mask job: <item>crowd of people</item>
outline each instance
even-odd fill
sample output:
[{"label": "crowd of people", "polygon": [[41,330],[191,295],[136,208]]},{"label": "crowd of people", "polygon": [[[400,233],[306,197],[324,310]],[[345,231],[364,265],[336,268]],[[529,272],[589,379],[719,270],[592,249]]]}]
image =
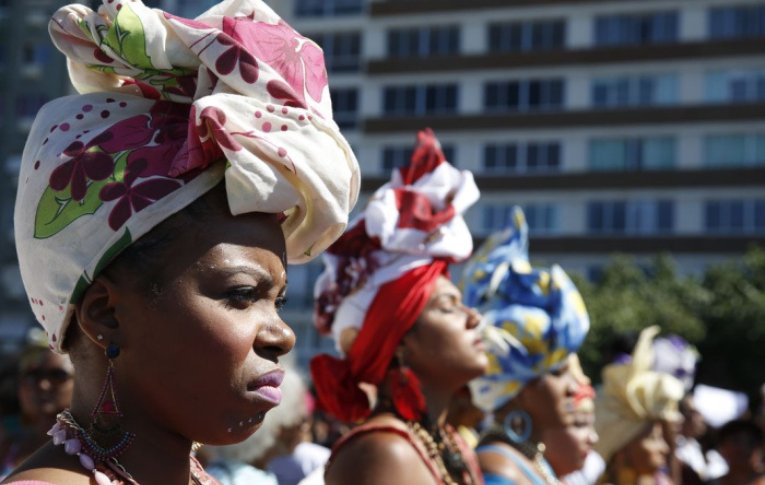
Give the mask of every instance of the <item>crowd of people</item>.
[{"label": "crowd of people", "polygon": [[[49,25],[54,44],[68,57],[70,77],[79,94],[48,103],[39,114],[24,152],[14,220],[21,272],[35,317],[45,330],[32,333],[27,346],[1,370],[0,481],[17,485],[153,484],[172,485],[381,485],[385,484],[462,485],[765,485],[763,427],[746,416],[712,429],[693,400],[695,353],[678,337],[657,338],[661,329],[650,325],[603,363],[602,376],[586,376],[576,354],[586,345],[590,322],[585,302],[563,268],[531,266],[527,224],[522,210],[514,209],[505,227],[476,249],[463,215],[481,198],[472,174],[449,164],[433,131],[420,131],[409,165],[396,169],[350,222],[360,187],[359,164],[333,118],[321,49],[291,28],[261,0],[227,0],[193,21],[145,7],[139,0],[105,0],[98,13],[79,5],[61,8]],[[319,332],[334,341],[336,353],[314,356],[307,376],[288,363],[296,337],[279,312],[286,298],[288,263],[303,263],[321,255],[325,267],[315,286],[314,322]],[[449,268],[464,262],[459,275]]]}]

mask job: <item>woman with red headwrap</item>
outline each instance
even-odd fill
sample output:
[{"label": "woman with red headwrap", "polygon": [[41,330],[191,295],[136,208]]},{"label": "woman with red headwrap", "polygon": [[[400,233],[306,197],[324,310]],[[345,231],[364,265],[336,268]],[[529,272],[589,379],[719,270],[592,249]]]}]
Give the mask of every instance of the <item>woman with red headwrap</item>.
[{"label": "woman with red headwrap", "polygon": [[325,255],[326,270],[317,282],[315,321],[321,332],[332,334],[342,358],[320,355],[310,363],[320,407],[347,422],[365,422],[336,444],[325,475],[327,485],[396,483],[401,484],[475,484],[483,483],[473,453],[444,421],[451,396],[472,379],[483,374],[488,363],[478,331],[479,315],[461,303],[461,293],[448,279],[448,264],[466,259],[472,251],[472,238],[461,215],[480,197],[471,173],[457,170],[445,161],[440,145],[430,130],[420,132],[410,166],[394,171],[391,181],[376,192],[363,213]]}]

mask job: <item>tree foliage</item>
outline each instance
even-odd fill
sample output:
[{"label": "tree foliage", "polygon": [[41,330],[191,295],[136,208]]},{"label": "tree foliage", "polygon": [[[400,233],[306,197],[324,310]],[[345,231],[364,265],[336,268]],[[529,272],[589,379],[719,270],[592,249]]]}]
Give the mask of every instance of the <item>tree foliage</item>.
[{"label": "tree foliage", "polygon": [[599,382],[600,370],[609,357],[609,353],[624,333],[636,333],[649,325],[660,325],[664,334],[674,333],[681,336],[696,346],[702,357],[696,381],[720,387],[744,391],[754,395],[765,380],[765,251],[753,247],[744,257],[732,262],[711,266],[701,275],[684,276],[679,274],[671,257],[667,255],[656,256],[649,265],[641,267],[630,257],[621,255],[615,257],[605,269],[599,281],[594,283],[578,279],[577,284],[587,305],[592,325],[590,332],[580,353],[581,360],[588,374]]}]

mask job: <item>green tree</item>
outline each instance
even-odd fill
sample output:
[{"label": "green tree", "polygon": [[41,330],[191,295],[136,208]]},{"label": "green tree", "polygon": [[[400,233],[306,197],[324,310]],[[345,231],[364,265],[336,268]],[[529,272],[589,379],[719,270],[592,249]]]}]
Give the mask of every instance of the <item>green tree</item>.
[{"label": "green tree", "polygon": [[706,337],[706,328],[701,316],[709,300],[709,293],[692,277],[679,276],[672,258],[667,255],[659,255],[646,267],[641,267],[629,256],[617,255],[605,269],[598,283],[591,283],[578,279],[577,284],[587,305],[591,320],[591,329],[580,355],[585,370],[596,381],[600,381],[600,370],[608,358],[609,350],[620,335],[630,332],[637,333],[649,325],[659,325],[665,333],[674,333],[695,344],[700,342]]}]

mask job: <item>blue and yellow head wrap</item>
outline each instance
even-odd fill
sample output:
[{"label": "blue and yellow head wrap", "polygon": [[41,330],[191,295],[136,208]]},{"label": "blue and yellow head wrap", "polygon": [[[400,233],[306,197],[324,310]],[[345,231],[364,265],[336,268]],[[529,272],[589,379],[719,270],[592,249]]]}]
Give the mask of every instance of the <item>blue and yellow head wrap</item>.
[{"label": "blue and yellow head wrap", "polygon": [[486,375],[470,383],[476,405],[487,411],[493,411],[514,398],[527,383],[565,364],[567,357],[579,349],[589,329],[589,318],[583,301],[574,284],[560,267],[554,265],[549,269],[531,268],[528,255],[528,227],[522,209],[515,207],[504,230],[491,236],[466,266],[463,276],[462,287],[466,305],[480,309],[485,318],[484,329],[492,344],[488,352],[490,365]]}]

